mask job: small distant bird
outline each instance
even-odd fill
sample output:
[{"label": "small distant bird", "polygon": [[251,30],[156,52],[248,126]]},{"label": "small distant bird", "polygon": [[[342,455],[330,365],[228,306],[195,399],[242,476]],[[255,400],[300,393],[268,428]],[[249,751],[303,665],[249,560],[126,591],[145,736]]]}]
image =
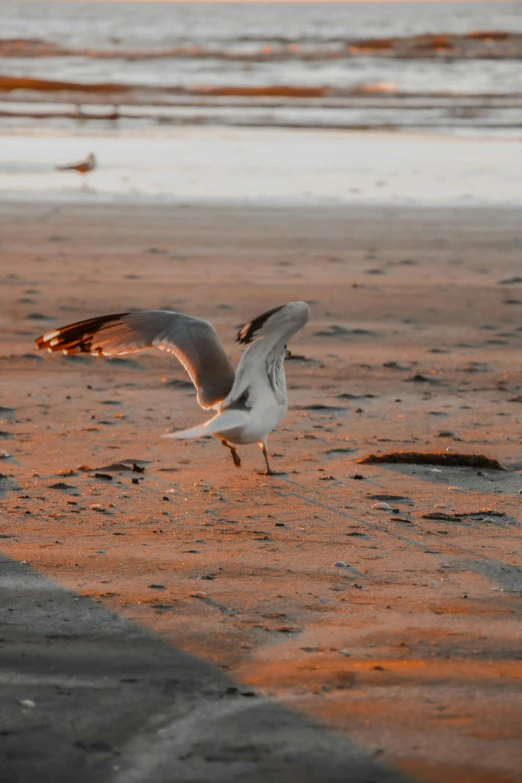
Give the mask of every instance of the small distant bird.
[{"label": "small distant bird", "polygon": [[258,443],[262,450],[266,465],[266,475],[272,475],[267,452],[267,437],[286,414],[288,405],[284,364],[288,340],[308,322],[310,313],[307,303],[297,301],[271,309],[255,318],[238,331],[236,341],[247,346],[235,372],[214,329],[207,321],[173,311],[163,310],[141,311],[96,317],[51,331],[36,340],[37,348],[72,353],[77,351],[109,356],[131,353],[155,347],[172,352],[186,369],[197,390],[197,398],[201,408],[217,410],[216,415],[204,423],[187,430],[170,433],[162,437],[185,439],[213,436],[229,449],[236,467],[242,465],[235,446]]},{"label": "small distant bird", "polygon": [[107,115],[107,119],[114,121],[117,121],[119,118],[119,106],[114,104],[113,108],[112,112],[111,112]]},{"label": "small distant bird", "polygon": [[90,172],[94,170],[97,164],[96,159],[93,153],[89,153],[89,155],[83,160],[72,164],[60,165],[56,166],[56,170],[74,170],[78,172],[82,175],[82,179]]}]

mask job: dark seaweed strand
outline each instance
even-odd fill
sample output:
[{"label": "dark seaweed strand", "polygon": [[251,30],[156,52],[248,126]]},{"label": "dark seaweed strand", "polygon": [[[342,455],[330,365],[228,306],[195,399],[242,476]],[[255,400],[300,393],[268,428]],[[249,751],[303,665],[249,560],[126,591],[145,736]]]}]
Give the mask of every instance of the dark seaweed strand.
[{"label": "dark seaweed strand", "polygon": [[247,344],[252,342],[258,330],[261,329],[269,317],[285,307],[285,304],[277,307],[273,308],[258,316],[250,322],[241,327],[236,337],[236,341],[241,344]]},{"label": "dark seaweed strand", "polygon": [[371,454],[357,462],[360,464],[368,464],[391,463],[435,465],[444,466],[480,468],[494,470],[505,470],[497,460],[483,455],[466,454],[437,452],[433,453],[397,452],[392,452],[387,454]]},{"label": "dark seaweed strand", "polygon": [[75,351],[90,353],[94,337],[105,328],[118,322],[129,313],[119,313],[94,318],[74,323],[53,331],[59,332],[52,339],[56,339],[59,341],[52,346],[49,341],[45,340],[45,334],[35,340],[38,349],[43,349],[47,348],[53,352],[58,351],[65,351],[70,352]]}]

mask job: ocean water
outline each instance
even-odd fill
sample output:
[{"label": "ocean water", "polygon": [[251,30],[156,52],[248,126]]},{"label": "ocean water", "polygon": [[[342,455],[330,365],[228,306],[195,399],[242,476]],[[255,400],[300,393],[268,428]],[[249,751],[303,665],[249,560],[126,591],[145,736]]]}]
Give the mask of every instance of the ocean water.
[{"label": "ocean water", "polygon": [[261,43],[273,44],[279,41],[308,41],[313,45],[319,42],[338,41],[347,38],[362,38],[415,35],[436,32],[465,33],[471,30],[506,30],[522,32],[522,10],[519,2],[461,2],[447,3],[429,2],[418,4],[396,2],[374,3],[283,3],[273,4],[201,3],[65,2],[58,0],[3,0],[0,6],[1,38],[41,38],[61,45],[80,48],[86,46],[114,50],[123,47],[160,50],[182,44],[206,46],[217,45],[228,51],[230,46],[242,48]]},{"label": "ocean water", "polygon": [[[289,4],[66,2],[43,0],[1,0],[0,5],[0,128],[22,125],[68,128],[79,122],[101,127],[111,122],[127,128],[189,124],[394,129],[432,129],[518,135],[522,130],[522,6],[521,2]],[[486,33],[480,38],[469,36],[478,30]]]}]

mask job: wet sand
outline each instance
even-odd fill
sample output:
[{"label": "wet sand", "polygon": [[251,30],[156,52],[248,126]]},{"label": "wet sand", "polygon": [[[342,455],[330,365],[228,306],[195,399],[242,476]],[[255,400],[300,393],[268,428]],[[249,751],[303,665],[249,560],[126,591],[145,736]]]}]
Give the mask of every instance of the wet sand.
[{"label": "wet sand", "polygon": [[[0,146],[0,203],[14,200],[96,206],[108,204],[188,205],[196,203],[225,203],[278,208],[299,204],[314,209],[316,204],[327,206],[353,205],[408,206],[520,207],[522,198],[518,172],[522,169],[522,145],[517,138],[455,137],[420,133],[407,134],[268,128],[264,129],[203,127],[151,129],[138,133],[114,127],[96,132],[86,128],[43,132],[37,137],[29,130],[15,127],[3,134]],[[82,188],[77,174],[55,168],[85,158],[90,151],[96,154],[97,167]]]},{"label": "wet sand", "polygon": [[[520,210],[503,208],[143,206],[4,204],[0,207],[0,365],[3,372],[0,429],[2,513],[3,554],[156,633],[165,642],[214,664],[234,680],[344,734],[386,766],[419,781],[514,783],[522,767],[520,503],[522,370],[520,366],[522,291]],[[182,368],[172,358],[148,353],[117,361],[35,354],[33,338],[59,325],[95,314],[137,307],[173,307],[211,319],[235,361],[239,354],[233,340],[237,326],[267,308],[292,299],[307,299],[313,318],[290,346],[295,357],[286,364],[291,411],[269,443],[274,466],[286,474],[271,478],[260,475],[263,458],[255,447],[242,449],[243,467],[238,471],[218,441],[175,443],[158,438],[162,431],[196,425],[203,417]],[[360,464],[365,456],[398,451],[487,455],[506,470],[416,464]]]}]

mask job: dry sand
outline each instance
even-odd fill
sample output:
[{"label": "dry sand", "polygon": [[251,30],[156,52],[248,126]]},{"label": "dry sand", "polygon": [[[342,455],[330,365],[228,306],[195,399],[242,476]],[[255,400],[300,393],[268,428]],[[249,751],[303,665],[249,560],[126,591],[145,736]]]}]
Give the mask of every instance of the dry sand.
[{"label": "dry sand", "polygon": [[[176,647],[214,663],[239,682],[343,732],[389,767],[410,774],[413,781],[460,783],[512,783],[521,779],[522,755],[520,507],[521,473],[522,222],[519,209],[362,207],[284,208],[226,206],[158,207],[3,205],[0,210],[0,363],[3,378],[0,417],[2,460],[2,549],[5,554],[150,629]],[[262,456],[255,447],[242,448],[243,466],[239,471],[217,441],[175,443],[158,438],[165,430],[190,426],[204,419],[182,368],[171,357],[149,353],[117,361],[35,354],[33,338],[59,325],[95,314],[137,308],[173,307],[211,319],[234,360],[240,355],[233,341],[237,326],[267,308],[294,299],[307,299],[313,318],[290,346],[295,357],[286,364],[291,411],[269,443],[274,467],[287,475],[261,476]],[[395,451],[482,454],[498,460],[506,470],[415,465],[358,464],[364,456]],[[126,460],[127,470],[109,467]]]}]

